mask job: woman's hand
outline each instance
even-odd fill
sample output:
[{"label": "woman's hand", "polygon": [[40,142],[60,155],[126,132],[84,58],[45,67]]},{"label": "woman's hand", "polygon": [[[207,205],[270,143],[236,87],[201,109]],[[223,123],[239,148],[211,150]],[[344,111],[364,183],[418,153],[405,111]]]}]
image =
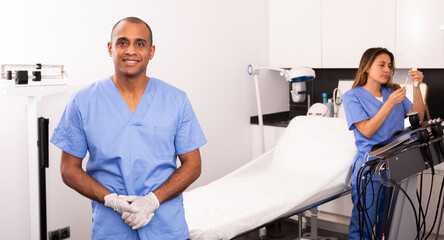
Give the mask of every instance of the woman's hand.
[{"label": "woman's hand", "polygon": [[410,112],[417,112],[419,113],[419,117],[421,121],[424,119],[425,109],[425,107],[421,91],[419,87],[419,86],[423,81],[423,77],[424,79],[423,73],[419,71],[414,71],[412,70],[408,72],[409,76],[411,76],[413,84],[413,106]]},{"label": "woman's hand", "polygon": [[394,106],[402,102],[406,95],[406,89],[407,88],[403,87],[398,89],[391,93],[389,97],[375,116],[368,120],[364,120],[353,124],[356,125],[355,126],[365,137],[370,138],[375,134],[385,121],[390,113]]},{"label": "woman's hand", "polygon": [[[410,70],[408,73],[409,76],[411,76],[413,85],[414,87],[418,87],[423,81],[423,79],[424,77],[422,72],[420,71],[418,71]],[[414,83],[417,82],[417,84]]]},{"label": "woman's hand", "polygon": [[406,95],[406,88],[404,87],[402,87],[398,89],[391,93],[387,101],[392,107],[402,102],[404,99]]}]

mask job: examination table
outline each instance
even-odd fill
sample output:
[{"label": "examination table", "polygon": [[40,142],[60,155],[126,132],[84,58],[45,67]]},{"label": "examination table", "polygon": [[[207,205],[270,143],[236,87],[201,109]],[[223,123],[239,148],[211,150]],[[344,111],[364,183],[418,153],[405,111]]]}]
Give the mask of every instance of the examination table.
[{"label": "examination table", "polygon": [[350,178],[350,171],[356,151],[353,134],[347,127],[345,119],[300,116],[294,118],[278,141],[276,147],[229,174],[204,186],[199,187],[183,194],[186,218],[190,233],[190,239],[230,239],[238,235],[249,231],[288,214],[297,209],[301,209],[319,201],[343,193]]}]

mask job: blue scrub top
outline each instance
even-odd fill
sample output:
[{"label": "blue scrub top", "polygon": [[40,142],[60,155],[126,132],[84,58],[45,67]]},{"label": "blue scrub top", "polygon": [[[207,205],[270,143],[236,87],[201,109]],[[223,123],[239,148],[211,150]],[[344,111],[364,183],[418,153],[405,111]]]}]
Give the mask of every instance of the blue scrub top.
[{"label": "blue scrub top", "polygon": [[[353,168],[353,179],[355,179],[357,172],[361,166],[367,159],[364,159],[366,154],[371,151],[371,149],[374,145],[387,139],[396,131],[404,129],[404,120],[407,113],[411,110],[413,105],[407,97],[400,103],[394,106],[383,124],[377,132],[370,138],[365,137],[355,126],[354,123],[373,118],[378,112],[383,105],[379,100],[375,98],[372,94],[362,87],[358,86],[348,91],[344,94],[342,99],[348,125],[349,129],[353,131],[358,152],[355,157],[355,162]],[[381,86],[381,89],[384,103],[386,102],[394,89]]]},{"label": "blue scrub top", "polygon": [[[67,153],[80,158],[84,158],[89,150],[89,157],[85,171],[110,191],[118,194],[143,196],[153,191],[163,184],[177,168],[176,163],[176,156],[190,152],[205,144],[206,140],[186,94],[182,91],[156,78],[151,78],[133,114],[109,77],[92,84],[75,93],[69,102],[57,127],[54,131],[51,142]],[[148,225],[136,231],[131,230],[129,226],[125,224],[118,213],[98,202],[92,201],[93,214],[92,239],[189,239],[188,229],[185,219],[182,194],[174,199],[161,204],[154,217]]]}]

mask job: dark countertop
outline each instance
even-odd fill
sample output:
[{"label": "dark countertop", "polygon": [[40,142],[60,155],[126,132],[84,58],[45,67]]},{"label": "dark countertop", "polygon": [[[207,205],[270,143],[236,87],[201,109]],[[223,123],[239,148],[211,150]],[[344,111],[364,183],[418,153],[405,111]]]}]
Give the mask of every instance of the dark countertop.
[{"label": "dark countertop", "polygon": [[[286,112],[281,112],[269,114],[264,114],[263,117],[264,125],[266,126],[287,127],[292,118],[290,118],[290,112],[288,111],[284,111]],[[258,124],[258,118],[257,116],[254,116],[250,117],[250,124]]]}]

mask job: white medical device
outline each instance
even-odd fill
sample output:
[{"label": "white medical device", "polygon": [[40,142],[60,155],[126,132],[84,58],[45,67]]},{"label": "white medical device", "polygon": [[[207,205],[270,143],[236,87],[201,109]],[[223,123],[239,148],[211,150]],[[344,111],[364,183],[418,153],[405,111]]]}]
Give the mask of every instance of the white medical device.
[{"label": "white medical device", "polygon": [[345,112],[342,105],[342,96],[344,93],[352,88],[354,81],[353,79],[339,79],[338,82],[338,87],[334,89],[333,94],[334,117],[340,118],[344,118],[345,120]]},{"label": "white medical device", "polygon": [[[303,102],[306,96],[306,87],[305,82],[315,79],[315,73],[313,69],[308,67],[296,67],[289,70],[273,67],[264,66],[262,67],[250,64],[248,67],[248,73],[254,77],[256,91],[256,95],[258,111],[258,121],[260,129],[261,145],[261,153],[265,153],[265,144],[263,128],[263,117],[261,108],[261,104],[259,86],[258,75],[261,70],[271,70],[278,71],[283,78],[288,81],[292,83],[292,89],[291,94],[293,102]],[[307,98],[308,105],[307,110],[310,106],[309,94],[307,94],[308,100]]]},{"label": "white medical device", "polygon": [[42,118],[41,113],[41,101],[43,96],[59,93],[67,90],[67,76],[63,65],[49,65],[35,64],[31,65],[25,64],[1,64],[0,94],[26,96],[27,98],[27,106],[28,152],[29,184],[30,233],[31,240],[43,239],[47,234],[46,211],[45,176],[45,169],[48,165],[47,162],[42,165],[42,158],[47,158],[47,148],[46,151],[43,142],[47,142],[48,138],[47,133],[47,129],[48,119]]},{"label": "white medical device", "polygon": [[[291,121],[274,148],[270,150],[236,170],[206,185],[194,189],[183,194],[185,213],[191,240],[209,240],[230,239],[280,219],[284,219],[297,214],[300,220],[303,212],[348,193],[346,189],[350,178],[350,171],[356,153],[353,132],[349,130],[345,119],[322,117],[295,116]],[[302,239],[302,223],[299,232],[299,239]],[[315,230],[315,223],[310,226]]]},{"label": "white medical device", "polygon": [[308,109],[307,116],[327,117],[328,117],[330,113],[328,108],[325,104],[319,103],[315,103]]},{"label": "white medical device", "polygon": [[1,64],[0,93],[5,94],[28,96],[43,96],[63,91],[67,88],[68,77],[63,65],[44,65],[38,63],[38,64]]}]

